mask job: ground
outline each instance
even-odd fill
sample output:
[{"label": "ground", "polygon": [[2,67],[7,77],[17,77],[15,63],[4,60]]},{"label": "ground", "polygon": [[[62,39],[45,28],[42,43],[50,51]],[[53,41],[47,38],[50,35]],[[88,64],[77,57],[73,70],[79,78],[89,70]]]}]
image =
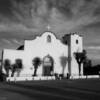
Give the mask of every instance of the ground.
[{"label": "ground", "polygon": [[49,81],[38,81],[24,82],[8,83],[4,82],[2,83],[1,81],[0,86],[0,100],[99,100],[100,98],[100,79],[91,79],[69,80],[65,79],[67,80],[59,80],[53,81],[55,80]]}]

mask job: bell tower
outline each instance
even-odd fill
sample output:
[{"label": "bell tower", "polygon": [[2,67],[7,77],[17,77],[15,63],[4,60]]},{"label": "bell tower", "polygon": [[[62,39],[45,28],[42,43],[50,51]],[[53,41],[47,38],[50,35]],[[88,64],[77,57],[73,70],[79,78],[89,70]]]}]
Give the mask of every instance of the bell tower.
[{"label": "bell tower", "polygon": [[79,72],[78,65],[75,58],[74,53],[77,52],[82,52],[83,50],[83,40],[82,36],[76,33],[69,33],[71,34],[66,34],[63,38],[65,44],[68,45],[68,72],[70,76],[76,75],[80,75],[78,74]]}]

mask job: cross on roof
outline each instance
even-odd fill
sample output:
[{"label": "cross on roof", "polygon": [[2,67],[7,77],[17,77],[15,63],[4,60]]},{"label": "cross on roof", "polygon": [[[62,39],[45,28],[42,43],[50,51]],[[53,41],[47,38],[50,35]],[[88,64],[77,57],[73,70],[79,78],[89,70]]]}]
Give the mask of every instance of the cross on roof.
[{"label": "cross on roof", "polygon": [[50,25],[47,26],[48,32],[51,28]]}]

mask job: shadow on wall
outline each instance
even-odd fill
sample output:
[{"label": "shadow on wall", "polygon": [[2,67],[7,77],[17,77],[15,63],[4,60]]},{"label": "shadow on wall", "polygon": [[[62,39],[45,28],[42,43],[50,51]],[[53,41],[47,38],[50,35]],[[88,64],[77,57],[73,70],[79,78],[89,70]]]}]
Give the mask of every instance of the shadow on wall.
[{"label": "shadow on wall", "polygon": [[11,61],[9,59],[5,59],[4,62],[4,68],[6,72],[6,76],[8,77],[9,75],[9,71],[11,71],[11,77],[13,77],[15,73],[16,72],[17,72],[17,76],[19,76],[21,71],[23,67],[23,64],[21,59],[16,59],[14,64],[11,64]]}]

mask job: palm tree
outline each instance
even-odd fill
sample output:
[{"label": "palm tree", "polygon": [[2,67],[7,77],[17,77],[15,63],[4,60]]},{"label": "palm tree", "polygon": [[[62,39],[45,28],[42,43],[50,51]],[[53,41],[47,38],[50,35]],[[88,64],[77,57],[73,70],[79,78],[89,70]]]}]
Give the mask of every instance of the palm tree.
[{"label": "palm tree", "polygon": [[66,56],[61,56],[60,59],[61,64],[63,68],[62,69],[62,73],[64,76],[64,72],[68,59]]},{"label": "palm tree", "polygon": [[81,74],[81,64],[85,61],[86,57],[86,51],[84,49],[83,52],[75,52],[74,54],[79,67],[79,77]]},{"label": "palm tree", "polygon": [[4,64],[4,68],[6,72],[6,75],[9,76],[9,71],[11,67],[11,63],[9,59],[5,59]]},{"label": "palm tree", "polygon": [[41,63],[41,59],[39,57],[35,57],[32,61],[32,63],[34,66],[34,75],[32,76],[36,76],[37,74],[38,65],[39,67]]}]

